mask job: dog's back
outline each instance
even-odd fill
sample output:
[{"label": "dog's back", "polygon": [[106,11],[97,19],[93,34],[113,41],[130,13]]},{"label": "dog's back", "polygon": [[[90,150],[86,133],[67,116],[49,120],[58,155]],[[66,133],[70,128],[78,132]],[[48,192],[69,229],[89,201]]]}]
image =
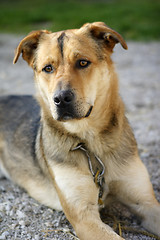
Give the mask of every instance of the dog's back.
[{"label": "dog's back", "polygon": [[[10,158],[10,155],[15,155],[25,160],[22,161],[27,161],[27,156],[34,161],[35,157],[35,142],[37,133],[39,126],[40,114],[40,110],[39,106],[34,98],[30,96],[5,96],[0,98],[0,148],[2,165],[6,165],[6,162],[3,161],[7,155],[14,167],[16,163],[15,160],[17,158]],[[2,158],[5,154],[4,159]],[[24,155],[24,158],[21,156]]]}]

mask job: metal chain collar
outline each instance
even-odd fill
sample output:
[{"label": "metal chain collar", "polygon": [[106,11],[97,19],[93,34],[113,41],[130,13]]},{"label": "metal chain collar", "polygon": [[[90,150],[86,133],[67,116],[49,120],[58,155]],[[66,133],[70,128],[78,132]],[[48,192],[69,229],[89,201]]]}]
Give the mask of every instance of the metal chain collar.
[{"label": "metal chain collar", "polygon": [[94,157],[101,167],[101,169],[99,169],[95,172],[94,172],[91,159],[89,151],[83,146],[85,145],[81,143],[79,144],[74,148],[70,151],[80,150],[79,149],[83,151],[87,157],[88,161],[89,168],[92,174],[94,181],[97,186],[98,188],[99,186],[99,199],[98,201],[99,205],[103,205],[102,197],[103,195],[103,191],[104,177],[105,167],[103,163],[99,157],[94,154],[93,153]]}]

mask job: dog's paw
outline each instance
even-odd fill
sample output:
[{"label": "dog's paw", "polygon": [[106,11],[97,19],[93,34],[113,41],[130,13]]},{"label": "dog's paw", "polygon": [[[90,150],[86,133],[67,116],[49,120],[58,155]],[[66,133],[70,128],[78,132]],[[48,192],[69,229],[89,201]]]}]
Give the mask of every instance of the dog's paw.
[{"label": "dog's paw", "polygon": [[142,226],[148,231],[151,232],[160,237],[160,204],[155,206],[150,209],[149,208],[148,214],[147,214],[142,222]]}]

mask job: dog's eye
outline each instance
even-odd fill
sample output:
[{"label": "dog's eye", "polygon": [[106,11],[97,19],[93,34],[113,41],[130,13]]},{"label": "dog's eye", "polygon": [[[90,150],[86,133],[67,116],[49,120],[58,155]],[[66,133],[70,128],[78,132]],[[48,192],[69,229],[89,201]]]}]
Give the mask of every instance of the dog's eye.
[{"label": "dog's eye", "polygon": [[47,65],[41,70],[47,73],[52,73],[54,69],[52,65],[50,64],[48,65]]},{"label": "dog's eye", "polygon": [[79,68],[84,68],[88,67],[91,63],[90,61],[84,60],[78,60],[76,64],[76,67]]}]

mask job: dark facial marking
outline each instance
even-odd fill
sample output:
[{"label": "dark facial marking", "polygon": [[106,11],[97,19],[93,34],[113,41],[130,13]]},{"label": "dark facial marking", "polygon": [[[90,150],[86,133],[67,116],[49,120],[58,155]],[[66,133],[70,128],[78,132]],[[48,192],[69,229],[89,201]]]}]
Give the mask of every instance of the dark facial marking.
[{"label": "dark facial marking", "polygon": [[58,39],[58,44],[61,52],[62,58],[63,56],[63,50],[64,42],[65,32],[61,32],[63,33],[60,35]]},{"label": "dark facial marking", "polygon": [[117,115],[114,111],[110,117],[110,120],[108,124],[101,133],[103,134],[107,134],[107,135],[112,133],[114,129],[115,130],[118,126],[119,122],[117,116]]},{"label": "dark facial marking", "polygon": [[111,126],[116,127],[118,125],[118,121],[117,116],[115,113],[112,113],[111,120],[110,122]]}]

